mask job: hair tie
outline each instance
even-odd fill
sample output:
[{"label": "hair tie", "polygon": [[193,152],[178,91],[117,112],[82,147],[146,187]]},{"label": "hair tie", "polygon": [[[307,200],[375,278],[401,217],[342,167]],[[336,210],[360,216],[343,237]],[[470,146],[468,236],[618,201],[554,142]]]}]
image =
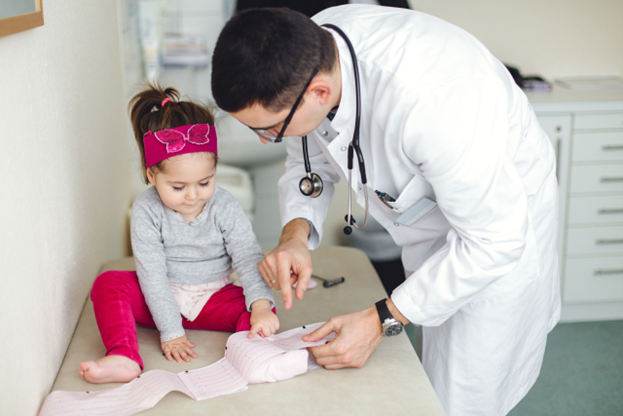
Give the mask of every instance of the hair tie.
[{"label": "hair tie", "polygon": [[162,101],[161,106],[162,107],[164,107],[167,102],[171,101],[170,98],[166,98]]}]

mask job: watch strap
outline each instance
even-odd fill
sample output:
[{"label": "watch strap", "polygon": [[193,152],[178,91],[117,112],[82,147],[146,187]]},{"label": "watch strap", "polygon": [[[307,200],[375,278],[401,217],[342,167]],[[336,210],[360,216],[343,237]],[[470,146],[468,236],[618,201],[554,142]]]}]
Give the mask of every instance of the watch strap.
[{"label": "watch strap", "polygon": [[395,319],[389,310],[386,303],[387,299],[388,298],[386,298],[379,301],[374,305],[376,306],[382,325],[388,319],[392,320],[396,320]]}]

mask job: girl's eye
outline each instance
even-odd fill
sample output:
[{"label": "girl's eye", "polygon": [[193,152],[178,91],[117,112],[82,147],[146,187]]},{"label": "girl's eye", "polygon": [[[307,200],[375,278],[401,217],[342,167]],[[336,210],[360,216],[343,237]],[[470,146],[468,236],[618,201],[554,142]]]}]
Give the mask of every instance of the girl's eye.
[{"label": "girl's eye", "polygon": [[204,183],[200,183],[200,186],[205,187],[207,187],[208,186],[210,182],[208,181]]},{"label": "girl's eye", "polygon": [[182,191],[184,187],[183,186],[179,187],[172,186],[174,187],[172,188],[176,191]]}]

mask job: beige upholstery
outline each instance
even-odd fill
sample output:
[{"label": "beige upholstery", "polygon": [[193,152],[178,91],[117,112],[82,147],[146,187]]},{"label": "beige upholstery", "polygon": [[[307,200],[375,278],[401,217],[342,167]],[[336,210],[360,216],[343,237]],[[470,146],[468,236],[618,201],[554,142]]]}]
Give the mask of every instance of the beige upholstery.
[{"label": "beige upholstery", "polygon": [[[445,415],[440,404],[405,333],[397,337],[384,340],[363,368],[332,371],[316,369],[289,380],[276,383],[252,385],[246,391],[197,402],[181,393],[171,393],[152,409],[145,411],[140,415],[240,415],[251,416],[283,414],[288,415],[327,415],[342,414],[365,415]],[[333,316],[363,309],[383,298],[385,293],[373,267],[363,252],[348,247],[321,247],[312,253],[314,274],[327,278],[345,277],[345,283],[326,289],[321,284],[307,292],[303,301],[296,301],[290,312],[283,309],[280,292],[274,292],[281,324],[280,332],[298,326],[327,320]],[[88,300],[53,389],[72,391],[88,390],[93,391],[113,387],[119,384],[94,385],[82,380],[78,373],[79,361],[101,358],[105,352],[93,314],[92,303]],[[138,327],[138,334],[145,370],[162,369],[175,373],[208,365],[223,357],[225,343],[230,333],[203,331],[188,331],[188,338],[198,345],[195,350],[200,357],[190,363],[169,362],[162,356],[157,330]],[[102,270],[134,270],[134,260],[130,257],[106,264]]]}]

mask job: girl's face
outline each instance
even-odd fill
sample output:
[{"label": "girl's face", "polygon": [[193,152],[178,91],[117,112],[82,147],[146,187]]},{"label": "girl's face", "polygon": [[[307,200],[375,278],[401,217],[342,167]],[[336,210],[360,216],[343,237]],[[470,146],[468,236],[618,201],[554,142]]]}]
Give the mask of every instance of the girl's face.
[{"label": "girl's face", "polygon": [[163,170],[153,173],[151,169],[147,169],[147,175],[150,183],[155,186],[161,199],[166,206],[181,214],[186,221],[192,221],[201,213],[206,203],[213,195],[215,188],[215,155],[210,153],[192,153],[179,156],[166,160]]}]

